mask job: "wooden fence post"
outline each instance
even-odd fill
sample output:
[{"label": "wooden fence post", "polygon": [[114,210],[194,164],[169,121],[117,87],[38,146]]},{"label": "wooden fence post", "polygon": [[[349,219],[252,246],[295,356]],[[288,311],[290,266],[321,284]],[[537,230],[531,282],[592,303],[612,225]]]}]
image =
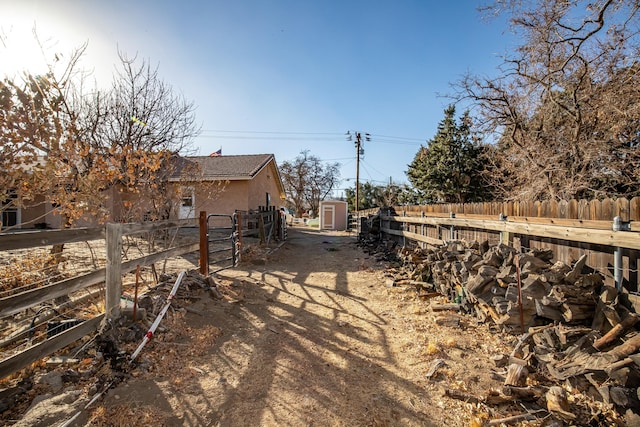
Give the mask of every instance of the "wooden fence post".
[{"label": "wooden fence post", "polygon": [[206,211],[200,211],[199,216],[199,264],[200,262],[199,269],[201,274],[207,276],[209,275],[208,238],[208,231],[207,216]]},{"label": "wooden fence post", "polygon": [[105,283],[106,288],[105,297],[105,308],[107,321],[115,320],[119,318],[120,314],[120,299],[122,291],[122,270],[121,266],[122,262],[121,258],[122,248],[122,226],[118,223],[108,223],[106,226],[106,260]]},{"label": "wooden fence post", "polygon": [[[427,235],[426,230],[426,226],[425,224],[421,224],[421,234],[422,236],[426,236]],[[426,248],[426,243],[424,242],[419,242],[421,248],[424,249]],[[420,215],[422,219],[423,218],[425,217],[425,213],[422,209]]]}]

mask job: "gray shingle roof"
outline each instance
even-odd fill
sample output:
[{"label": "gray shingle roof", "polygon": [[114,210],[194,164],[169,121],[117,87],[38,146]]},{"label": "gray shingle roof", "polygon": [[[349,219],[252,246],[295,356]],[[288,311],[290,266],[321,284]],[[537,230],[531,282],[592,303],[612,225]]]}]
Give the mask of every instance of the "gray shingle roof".
[{"label": "gray shingle roof", "polygon": [[180,165],[172,175],[174,178],[178,178],[186,167],[190,164],[196,163],[203,179],[221,180],[226,179],[249,179],[253,177],[274,158],[273,154],[255,154],[253,155],[240,155],[206,156],[192,156],[179,158]]}]

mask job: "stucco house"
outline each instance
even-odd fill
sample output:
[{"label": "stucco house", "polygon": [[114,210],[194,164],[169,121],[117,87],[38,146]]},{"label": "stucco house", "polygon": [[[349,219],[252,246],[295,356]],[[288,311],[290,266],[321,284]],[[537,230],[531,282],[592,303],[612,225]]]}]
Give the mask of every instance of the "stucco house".
[{"label": "stucco house", "polygon": [[[285,196],[282,180],[273,154],[256,154],[252,155],[198,156],[188,157],[174,156],[170,165],[171,170],[167,179],[167,196],[170,201],[169,218],[179,219],[196,218],[200,211],[221,214],[231,214],[237,210],[243,211],[256,210],[261,206],[282,206]],[[31,228],[37,227],[58,228],[62,226],[60,216],[54,213],[55,208],[41,195],[24,207],[2,207],[2,227]],[[152,201],[146,199],[144,193],[130,194],[119,187],[115,186],[103,191],[103,208],[109,221],[129,221],[124,204],[135,205],[137,211],[151,210]],[[93,226],[98,225],[90,218],[75,221],[74,226]]]},{"label": "stucco house", "polygon": [[274,154],[255,154],[253,155],[230,155],[182,157],[169,180],[173,193],[179,195],[180,202],[175,213],[180,219],[197,217],[200,210],[208,213],[231,214],[237,210],[243,211],[256,210],[261,206],[282,206],[285,199],[285,191],[276,162]]}]

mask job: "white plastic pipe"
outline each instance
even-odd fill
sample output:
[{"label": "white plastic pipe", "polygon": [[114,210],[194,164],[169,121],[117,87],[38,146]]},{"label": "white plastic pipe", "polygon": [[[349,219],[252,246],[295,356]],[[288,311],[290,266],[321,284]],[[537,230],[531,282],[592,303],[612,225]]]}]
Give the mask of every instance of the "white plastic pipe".
[{"label": "white plastic pipe", "polygon": [[164,306],[157,316],[150,328],[148,332],[144,336],[143,340],[138,347],[131,356],[130,363],[132,363],[144,347],[148,341],[152,338],[160,322],[168,310],[175,295],[186,272],[182,271],[178,277],[170,293]]}]

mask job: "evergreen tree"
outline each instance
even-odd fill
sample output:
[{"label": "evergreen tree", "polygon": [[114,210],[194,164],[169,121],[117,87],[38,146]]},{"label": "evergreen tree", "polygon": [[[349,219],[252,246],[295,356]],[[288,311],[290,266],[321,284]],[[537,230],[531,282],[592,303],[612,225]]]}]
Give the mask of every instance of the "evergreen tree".
[{"label": "evergreen tree", "polygon": [[469,115],[466,111],[457,123],[455,117],[455,109],[453,105],[444,110],[445,118],[439,123],[436,135],[429,141],[426,146],[422,146],[409,166],[407,173],[409,179],[412,184],[428,201],[461,203],[484,200],[488,195],[483,186],[482,175],[483,165],[481,159],[482,149],[472,141]]}]

